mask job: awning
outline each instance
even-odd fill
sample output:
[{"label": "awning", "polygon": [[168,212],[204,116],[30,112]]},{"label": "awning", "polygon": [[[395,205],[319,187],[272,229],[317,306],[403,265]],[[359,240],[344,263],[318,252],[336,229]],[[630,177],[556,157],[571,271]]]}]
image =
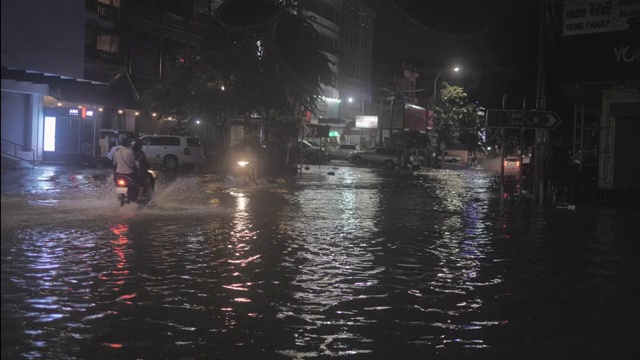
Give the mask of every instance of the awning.
[{"label": "awning", "polygon": [[129,74],[123,69],[99,92],[100,105],[136,110],[142,109],[142,105],[140,102],[140,96]]},{"label": "awning", "polygon": [[36,71],[12,68],[2,66],[1,71],[1,76],[2,80],[13,80],[17,82],[27,82],[35,84],[49,85],[49,95],[61,101],[107,106],[129,109],[141,109],[142,105],[139,101],[140,96],[136,88],[131,79],[125,70],[121,70],[109,83],[105,83],[82,79],[68,77]]},{"label": "awning", "polygon": [[31,70],[19,69],[2,66],[1,71],[1,76],[2,80],[13,80],[17,82],[25,82],[35,84],[49,85],[49,95],[59,100],[72,102],[85,103],[95,103],[97,99],[98,91],[106,86],[106,84],[89,80],[79,79]]}]

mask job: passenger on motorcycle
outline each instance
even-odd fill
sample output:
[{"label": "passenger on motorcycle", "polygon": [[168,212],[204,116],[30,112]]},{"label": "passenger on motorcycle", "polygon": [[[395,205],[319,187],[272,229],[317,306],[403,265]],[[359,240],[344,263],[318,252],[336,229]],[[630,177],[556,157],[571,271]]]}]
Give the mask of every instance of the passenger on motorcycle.
[{"label": "passenger on motorcycle", "polygon": [[155,179],[153,175],[148,171],[151,169],[151,165],[142,149],[142,142],[139,140],[135,141],[132,148],[139,175],[145,180],[145,188],[152,190],[155,188]]},{"label": "passenger on motorcycle", "polygon": [[139,197],[143,197],[145,188],[145,180],[138,172],[134,153],[130,146],[130,139],[126,137],[123,138],[121,144],[123,146],[116,151],[113,157],[113,163],[115,167],[115,175],[114,182],[118,175],[123,175],[129,177],[138,187],[139,193]]}]

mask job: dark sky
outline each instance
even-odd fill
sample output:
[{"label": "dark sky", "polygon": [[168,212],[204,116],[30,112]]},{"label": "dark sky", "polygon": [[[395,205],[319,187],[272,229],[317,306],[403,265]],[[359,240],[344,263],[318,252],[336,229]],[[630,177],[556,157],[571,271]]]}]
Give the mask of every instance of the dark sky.
[{"label": "dark sky", "polygon": [[507,0],[437,0],[433,1],[419,0],[370,0],[365,3],[373,9],[377,15],[374,25],[374,51],[383,52],[387,51],[395,53],[398,57],[408,59],[425,59],[435,64],[448,64],[454,62],[477,62],[483,51],[485,36],[492,24],[503,16],[502,6]]}]

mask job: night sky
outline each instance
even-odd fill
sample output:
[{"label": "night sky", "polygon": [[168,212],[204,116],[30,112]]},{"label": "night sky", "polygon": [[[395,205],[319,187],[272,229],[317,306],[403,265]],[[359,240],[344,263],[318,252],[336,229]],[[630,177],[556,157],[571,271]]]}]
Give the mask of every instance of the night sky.
[{"label": "night sky", "polygon": [[402,58],[413,59],[423,58],[438,64],[464,60],[471,61],[482,53],[485,37],[491,26],[505,15],[504,0],[480,1],[458,0],[436,1],[412,0],[375,0],[367,1],[367,5],[374,9],[377,15],[374,28],[375,40],[374,50],[383,52],[392,51]]}]

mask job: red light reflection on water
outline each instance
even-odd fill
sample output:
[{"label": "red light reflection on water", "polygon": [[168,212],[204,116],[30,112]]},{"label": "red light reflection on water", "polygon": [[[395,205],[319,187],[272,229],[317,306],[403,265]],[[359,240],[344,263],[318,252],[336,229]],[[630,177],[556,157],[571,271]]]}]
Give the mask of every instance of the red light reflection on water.
[{"label": "red light reflection on water", "polygon": [[[119,286],[124,284],[127,276],[129,275],[128,264],[126,257],[126,251],[131,241],[125,235],[128,230],[128,226],[125,224],[118,224],[110,228],[110,229],[114,234],[118,236],[117,239],[111,240],[110,242],[113,248],[113,252],[117,255],[118,260],[115,265],[115,269],[111,270],[111,272],[116,278],[115,284]],[[109,280],[103,273],[100,277],[103,280]],[[117,292],[120,288],[115,288]]]}]

